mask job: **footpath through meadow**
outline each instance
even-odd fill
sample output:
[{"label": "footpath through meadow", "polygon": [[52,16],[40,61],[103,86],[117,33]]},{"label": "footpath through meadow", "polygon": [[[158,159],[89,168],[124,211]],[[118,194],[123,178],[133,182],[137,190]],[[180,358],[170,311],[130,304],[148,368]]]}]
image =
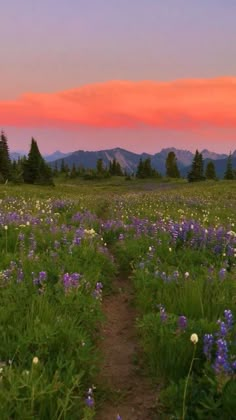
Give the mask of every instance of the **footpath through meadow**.
[{"label": "footpath through meadow", "polygon": [[133,303],[133,293],[131,281],[127,278],[118,276],[114,282],[114,291],[111,295],[104,297],[103,308],[106,317],[106,321],[102,328],[101,351],[104,357],[99,381],[109,389],[107,397],[97,415],[96,420],[110,420],[114,419],[131,420],[151,420],[156,419],[155,412],[156,399],[158,394],[157,386],[152,384],[150,380],[145,376],[141,361],[137,332],[135,327],[136,319],[136,313]]}]

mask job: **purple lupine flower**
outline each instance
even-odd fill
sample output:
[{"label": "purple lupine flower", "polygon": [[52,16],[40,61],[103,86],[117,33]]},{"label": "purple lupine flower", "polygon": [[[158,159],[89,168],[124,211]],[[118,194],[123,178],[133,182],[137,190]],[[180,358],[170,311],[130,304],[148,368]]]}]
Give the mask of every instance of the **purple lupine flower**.
[{"label": "purple lupine flower", "polygon": [[69,274],[70,273],[66,273],[63,275],[63,279],[62,279],[64,287],[64,288],[67,292],[69,289],[78,287],[81,276],[79,273],[75,273]]},{"label": "purple lupine flower", "polygon": [[163,323],[168,319],[168,315],[167,314],[164,306],[160,304],[159,306],[158,304],[158,307],[160,311],[160,316],[161,320]]},{"label": "purple lupine flower", "polygon": [[24,276],[23,270],[20,268],[17,270],[17,280],[16,278],[17,283],[19,283],[23,280]]},{"label": "purple lupine flower", "polygon": [[210,359],[211,361],[211,355],[212,349],[214,342],[214,338],[212,334],[205,334],[204,337],[203,342],[204,340],[204,346],[203,350],[204,354],[209,362]]},{"label": "purple lupine flower", "polygon": [[221,268],[221,269],[218,274],[219,274],[219,276],[220,280],[224,280],[226,276],[227,270],[225,268]]},{"label": "purple lupine flower", "polygon": [[63,280],[64,288],[67,289],[70,287],[70,277],[69,273],[65,273],[63,277]]},{"label": "purple lupine flower", "polygon": [[75,236],[73,242],[73,244],[79,246],[81,243],[82,238],[80,237]]},{"label": "purple lupine flower", "polygon": [[28,254],[28,258],[30,259],[34,257],[34,250],[30,250]]},{"label": "purple lupine flower", "polygon": [[85,400],[86,405],[91,408],[95,405],[95,403],[94,398],[90,395],[89,394]]},{"label": "purple lupine flower", "polygon": [[224,321],[218,320],[217,322],[219,326],[219,332],[216,334],[220,337],[225,337],[227,335],[228,331],[228,329],[226,323]]},{"label": "purple lupine flower", "polygon": [[101,299],[102,297],[102,290],[103,286],[101,282],[97,282],[95,289],[96,290],[94,290],[92,295],[97,299]]},{"label": "purple lupine flower", "polygon": [[233,315],[231,310],[225,310],[224,313],[225,320],[227,325],[228,329],[231,329],[233,325]]},{"label": "purple lupine flower", "polygon": [[172,278],[175,280],[178,278],[179,278],[179,271],[177,270],[173,272]]},{"label": "purple lupine flower", "polygon": [[18,236],[18,240],[20,241],[24,241],[25,237],[25,236],[21,231]]},{"label": "purple lupine flower", "polygon": [[213,369],[215,370],[216,374],[223,373],[221,372],[229,373],[230,369],[230,366],[228,360],[228,350],[227,341],[224,339],[221,338],[216,341],[217,348],[216,357],[215,361],[213,365]]},{"label": "purple lupine flower", "polygon": [[47,273],[45,271],[41,271],[40,273],[39,271],[39,281],[40,283],[46,280],[47,276]]},{"label": "purple lupine flower", "polygon": [[40,285],[40,283],[39,278],[35,277],[34,276],[33,281],[34,285]]},{"label": "purple lupine flower", "polygon": [[94,407],[95,403],[94,397],[93,394],[93,389],[91,388],[89,388],[88,392],[87,390],[87,395],[85,399],[85,402],[87,406],[91,408]]},{"label": "purple lupine flower", "polygon": [[185,330],[187,327],[187,318],[183,315],[181,315],[178,319],[178,326],[180,330]]}]

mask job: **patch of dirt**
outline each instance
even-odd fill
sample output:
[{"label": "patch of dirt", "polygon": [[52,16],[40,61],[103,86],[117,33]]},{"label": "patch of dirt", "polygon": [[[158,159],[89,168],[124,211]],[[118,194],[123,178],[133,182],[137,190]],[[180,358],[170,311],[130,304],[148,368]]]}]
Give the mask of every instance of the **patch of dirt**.
[{"label": "patch of dirt", "polygon": [[133,298],[132,285],[128,279],[122,279],[118,278],[114,283],[114,293],[104,298],[103,305],[104,312],[107,319],[101,332],[102,336],[100,347],[104,357],[101,373],[99,379],[99,383],[103,384],[109,388],[110,400],[105,401],[97,415],[96,420],[117,420],[118,413],[123,420],[153,420],[157,418],[154,411],[158,394],[157,386],[152,384],[142,373],[142,369],[139,364],[139,356],[140,350],[138,344],[137,333],[135,328],[136,318],[136,313],[132,304]]}]

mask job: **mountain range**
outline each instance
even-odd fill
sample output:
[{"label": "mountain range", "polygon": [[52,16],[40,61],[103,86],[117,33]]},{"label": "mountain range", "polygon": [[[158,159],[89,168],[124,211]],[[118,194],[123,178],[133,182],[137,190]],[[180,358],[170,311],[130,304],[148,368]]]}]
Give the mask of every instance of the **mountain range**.
[{"label": "mountain range", "polygon": [[[56,151],[51,154],[43,156],[45,160],[49,163],[55,161],[55,160],[64,158],[71,154],[73,152],[69,153],[63,153],[59,151]],[[15,151],[11,153],[10,152],[10,156],[11,160],[17,160],[22,157],[27,155],[27,153],[23,151]]]},{"label": "mountain range", "polygon": [[[120,164],[123,170],[129,173],[134,173],[141,157],[143,159],[150,158],[153,167],[158,170],[161,174],[165,175],[165,163],[167,155],[171,150],[175,153],[180,171],[181,175],[185,177],[190,169],[194,155],[193,153],[187,150],[183,150],[172,147],[163,149],[159,152],[155,154],[151,154],[145,153],[139,154],[117,147],[118,148],[95,151],[88,151],[80,150],[70,153],[64,153],[57,151],[49,155],[44,156],[45,160],[49,163],[51,167],[55,167],[56,164],[59,169],[63,159],[66,165],[70,168],[74,165],[77,167],[81,167],[94,169],[98,159],[102,159],[104,163],[104,166],[108,166],[110,161],[116,159]],[[228,155],[224,154],[220,154],[204,149],[202,152],[205,166],[209,160],[213,160],[216,168],[216,173],[219,178],[223,177],[226,167]],[[26,153],[22,152],[15,152],[11,154],[11,159],[16,159]],[[232,162],[233,168],[236,168],[236,149],[232,154]]]},{"label": "mountain range", "polygon": [[[105,166],[108,166],[111,160],[116,159],[120,164],[123,170],[129,173],[135,173],[140,159],[140,158],[144,159],[149,158],[151,159],[152,166],[156,169],[163,175],[165,174],[165,164],[167,155],[170,151],[174,151],[177,158],[178,165],[181,175],[185,177],[190,169],[194,155],[193,153],[187,150],[184,150],[173,148],[165,148],[155,154],[151,154],[145,153],[139,154],[128,151],[124,149],[118,148],[96,151],[84,151],[82,150],[76,151],[63,158],[57,159],[49,164],[54,168],[56,163],[59,169],[63,159],[70,169],[74,165],[77,167],[91,168],[92,169],[96,167],[96,163],[98,159],[102,159]],[[219,154],[205,149],[200,153],[202,153],[205,164],[210,160],[214,160],[217,175],[220,179],[223,177],[226,167],[228,155],[224,154]],[[236,168],[236,149],[232,155],[232,163],[234,168]]]}]

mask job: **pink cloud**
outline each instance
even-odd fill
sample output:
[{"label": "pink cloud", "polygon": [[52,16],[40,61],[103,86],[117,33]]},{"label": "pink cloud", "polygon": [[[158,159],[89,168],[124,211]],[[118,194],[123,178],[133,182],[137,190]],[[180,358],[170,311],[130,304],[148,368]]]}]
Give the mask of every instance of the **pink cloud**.
[{"label": "pink cloud", "polygon": [[19,127],[34,127],[77,128],[81,126],[95,128],[137,128],[142,127],[158,128],[166,130],[203,130],[210,132],[223,128],[236,129],[236,77],[225,77],[214,79],[200,79],[180,80],[169,82],[141,81],[140,82],[118,81],[87,85],[67,91],[52,93],[27,93],[13,101],[0,101],[0,125]]}]

